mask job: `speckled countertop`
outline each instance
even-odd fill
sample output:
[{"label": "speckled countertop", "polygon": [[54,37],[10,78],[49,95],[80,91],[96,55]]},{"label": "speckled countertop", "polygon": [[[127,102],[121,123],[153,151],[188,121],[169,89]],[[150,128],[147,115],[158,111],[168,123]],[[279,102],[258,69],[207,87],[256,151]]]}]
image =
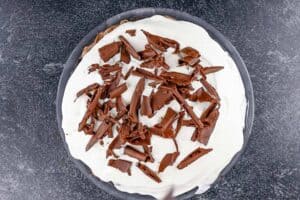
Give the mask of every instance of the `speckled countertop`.
[{"label": "speckled countertop", "polygon": [[160,1],[156,0],[134,1],[76,1],[0,0],[0,195],[0,200],[25,200],[40,199],[44,200],[115,199],[95,186],[81,174],[68,157],[57,128],[55,109],[55,100],[58,81],[63,65],[71,51],[81,39],[94,27],[109,17],[127,10],[142,7],[162,7],[178,9],[202,18],[214,26],[227,37],[236,47],[245,61],[253,83],[256,108],[256,113],[253,130],[245,152],[233,169],[213,188],[197,199],[300,199],[300,62],[300,1],[216,1],[179,1]]}]

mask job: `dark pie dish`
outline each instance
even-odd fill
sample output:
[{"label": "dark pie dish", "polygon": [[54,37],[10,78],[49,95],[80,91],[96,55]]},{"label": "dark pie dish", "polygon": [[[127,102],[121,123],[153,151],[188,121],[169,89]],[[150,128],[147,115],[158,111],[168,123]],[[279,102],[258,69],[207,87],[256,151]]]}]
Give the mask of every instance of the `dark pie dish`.
[{"label": "dark pie dish", "polygon": [[[144,195],[127,193],[117,190],[111,182],[110,183],[104,182],[92,174],[91,170],[81,161],[76,159],[71,156],[65,139],[65,134],[62,128],[62,101],[66,85],[69,78],[72,74],[78,63],[81,54],[84,47],[90,44],[94,39],[98,33],[113,25],[118,24],[123,20],[136,20],[152,16],[157,14],[169,16],[179,20],[189,21],[202,27],[209,33],[210,37],[219,43],[223,49],[229,53],[238,68],[240,74],[244,85],[247,104],[245,120],[245,125],[243,133],[244,141],[242,149],[238,152],[235,155],[230,162],[219,175],[219,178],[212,184],[214,184],[231,169],[231,167],[235,164],[245,148],[250,134],[254,116],[254,101],[252,85],[245,64],[237,51],[227,39],[223,35],[210,25],[201,19],[179,11],[168,9],[141,8],[141,9],[128,11],[117,15],[107,20],[95,28],[81,40],[74,50],[73,50],[66,63],[62,74],[60,80],[58,88],[56,103],[57,119],[60,133],[63,139],[64,144],[72,160],[81,171],[87,177],[100,188],[116,197],[123,199],[153,199],[153,197]],[[195,188],[177,197],[177,199],[184,199],[192,197],[197,189]]]}]

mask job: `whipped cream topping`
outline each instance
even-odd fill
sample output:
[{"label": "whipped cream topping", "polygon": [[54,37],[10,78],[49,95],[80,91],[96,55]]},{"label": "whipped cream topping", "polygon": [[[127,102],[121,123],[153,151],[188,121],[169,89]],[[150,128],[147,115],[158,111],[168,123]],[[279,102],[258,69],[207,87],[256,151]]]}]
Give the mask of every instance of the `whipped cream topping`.
[{"label": "whipped cream topping", "polygon": [[[82,161],[90,168],[94,175],[107,182],[112,181],[117,189],[121,191],[150,195],[160,200],[173,186],[175,195],[179,195],[198,186],[197,194],[205,192],[216,179],[222,170],[242,147],[243,143],[243,132],[245,117],[246,105],[245,90],[236,65],[228,53],[224,51],[220,45],[210,37],[203,27],[184,21],[178,21],[157,15],[137,21],[124,23],[105,36],[85,55],[70,77],[66,86],[62,104],[62,126],[70,152],[73,157]],[[112,138],[104,138],[104,147],[98,143],[86,152],[85,147],[91,136],[78,131],[78,125],[86,111],[87,96],[83,96],[74,101],[79,90],[95,82],[103,84],[101,76],[95,72],[88,74],[88,66],[95,63],[104,64],[99,55],[98,48],[117,40],[121,34],[128,40],[137,51],[143,50],[147,41],[141,29],[160,36],[176,40],[182,48],[189,46],[198,50],[201,55],[201,66],[224,66],[224,69],[216,73],[207,75],[207,79],[217,90],[221,100],[220,115],[215,128],[206,146],[190,139],[194,131],[193,127],[182,127],[176,138],[180,150],[180,154],[173,166],[168,167],[159,175],[163,182],[158,183],[146,176],[135,166],[137,160],[123,154],[122,149],[114,151],[123,159],[133,161],[131,177],[107,165],[106,151]],[[175,147],[171,139],[166,139],[153,135],[151,141],[153,148],[152,154],[155,159],[155,163],[145,163],[148,167],[154,170],[158,169],[159,163],[166,153],[171,153],[175,151]],[[176,168],[177,164],[198,146],[214,150],[197,160],[181,171]],[[152,126],[159,122],[169,106],[179,113],[180,105],[174,100],[161,109],[151,118],[139,115],[140,120],[144,125]],[[167,64],[171,67],[169,71],[175,71],[191,75],[192,69],[185,67],[178,67],[178,56],[171,53],[175,50],[171,48],[164,54]],[[130,104],[132,94],[140,77],[131,75],[126,82],[129,89],[121,95],[125,104]],[[206,109],[209,103],[195,103],[187,100],[198,117]],[[132,58],[130,64],[122,64],[123,75],[127,72],[131,66],[137,67],[141,62]],[[147,80],[143,94],[149,96],[152,88],[148,86],[149,80]],[[132,37],[124,32],[129,29],[136,29],[136,36]],[[118,54],[107,62],[113,64],[119,61],[120,55]],[[196,89],[202,86],[200,82],[193,81],[192,86]],[[116,135],[116,129],[113,134]]]}]

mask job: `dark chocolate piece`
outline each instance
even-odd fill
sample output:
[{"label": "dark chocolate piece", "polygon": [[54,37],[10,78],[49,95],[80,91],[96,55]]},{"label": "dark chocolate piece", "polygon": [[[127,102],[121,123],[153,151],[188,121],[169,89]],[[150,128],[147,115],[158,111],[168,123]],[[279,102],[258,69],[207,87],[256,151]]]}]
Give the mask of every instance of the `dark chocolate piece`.
[{"label": "dark chocolate piece", "polygon": [[161,180],[157,174],[152,170],[145,165],[140,163],[138,163],[137,166],[143,173],[158,183],[162,182],[161,181]]},{"label": "dark chocolate piece", "polygon": [[150,45],[146,45],[145,48],[145,50],[139,52],[140,55],[142,59],[143,60],[147,59],[152,58],[158,55],[158,54]]},{"label": "dark chocolate piece", "polygon": [[179,65],[186,65],[193,66],[199,63],[200,61],[200,59],[199,58],[195,58],[190,56],[186,56],[184,57],[179,59],[178,61]]},{"label": "dark chocolate piece", "polygon": [[131,175],[131,169],[130,169],[132,165],[132,162],[126,160],[118,159],[110,159],[108,163],[108,165],[117,169],[124,173],[127,173],[130,177]]},{"label": "dark chocolate piece", "polygon": [[112,100],[114,98],[120,96],[121,96],[122,92],[123,93],[128,89],[126,83],[124,83],[114,89],[110,91],[109,96]]},{"label": "dark chocolate piece", "polygon": [[106,45],[100,48],[99,48],[98,52],[99,51],[100,56],[104,62],[106,62],[111,58],[118,53],[119,53],[120,48],[121,44],[121,42],[113,42],[111,43]]},{"label": "dark chocolate piece", "polygon": [[133,47],[125,38],[126,37],[120,36],[119,37],[120,41],[121,40],[125,47],[128,53],[136,59],[139,60],[142,58],[140,56]]},{"label": "dark chocolate piece", "polygon": [[147,145],[143,145],[144,152],[147,154],[146,162],[152,162],[153,163],[155,161],[152,155],[152,147],[148,147]]},{"label": "dark chocolate piece", "polygon": [[193,101],[206,102],[211,102],[215,99],[213,98],[201,87],[202,88],[200,88],[191,95],[190,94],[189,100]]},{"label": "dark chocolate piece", "polygon": [[152,58],[148,60],[147,60],[140,64],[140,67],[147,68],[152,68],[150,69],[162,67],[166,69],[167,69],[171,68],[165,63],[165,61],[164,57],[160,56],[156,56]]},{"label": "dark chocolate piece", "polygon": [[173,98],[172,94],[169,90],[162,88],[164,87],[159,87],[157,91],[151,95],[151,105],[153,112],[160,109],[161,108],[165,105],[169,103]]},{"label": "dark chocolate piece", "polygon": [[196,149],[184,158],[177,166],[178,169],[182,169],[186,167],[199,158],[204,155],[210,152],[211,151],[213,150],[211,149],[204,149],[200,147],[199,147]]},{"label": "dark chocolate piece", "polygon": [[133,122],[138,122],[138,118],[137,114],[139,106],[140,106],[140,102],[141,96],[143,92],[145,83],[145,79],[143,78],[141,78],[138,83],[137,82],[136,88],[133,94],[131,99],[130,108],[128,113],[129,119]]},{"label": "dark chocolate piece", "polygon": [[120,139],[119,135],[118,137],[117,135],[109,145],[107,150],[106,155],[107,158],[112,155],[117,158],[119,157],[114,153],[114,151],[112,150],[121,148],[121,144],[122,146]]},{"label": "dark chocolate piece", "polygon": [[165,169],[166,168],[171,165],[173,165],[177,158],[179,154],[179,152],[175,152],[173,153],[169,153],[165,155],[163,159],[162,159],[160,163],[158,172],[163,172]]},{"label": "dark chocolate piece", "polygon": [[216,90],[211,84],[206,81],[208,80],[202,79],[200,80],[201,82],[208,92],[218,100],[220,100],[219,96]]},{"label": "dark chocolate piece", "polygon": [[176,137],[180,130],[182,126],[182,123],[185,113],[186,112],[183,111],[179,112],[179,115],[176,128],[175,131],[175,137]]},{"label": "dark chocolate piece", "polygon": [[207,144],[212,133],[215,127],[217,120],[219,116],[219,112],[217,108],[216,110],[212,111],[207,118],[204,119],[205,123],[205,124],[204,128],[199,130],[198,132],[197,139],[198,141],[206,145]]}]

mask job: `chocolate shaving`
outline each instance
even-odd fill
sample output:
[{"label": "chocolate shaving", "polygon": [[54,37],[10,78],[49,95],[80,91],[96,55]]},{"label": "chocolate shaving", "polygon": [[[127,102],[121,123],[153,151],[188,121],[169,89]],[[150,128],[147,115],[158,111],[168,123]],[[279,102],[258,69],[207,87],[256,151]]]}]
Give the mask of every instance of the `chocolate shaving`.
[{"label": "chocolate shaving", "polygon": [[203,79],[200,80],[203,85],[209,93],[217,99],[220,100],[219,96],[216,90],[212,85],[207,82],[207,80]]},{"label": "chocolate shaving", "polygon": [[127,111],[126,107],[123,102],[122,99],[122,97],[120,96],[116,98],[116,107],[118,114],[122,113],[126,113]]},{"label": "chocolate shaving", "polygon": [[127,33],[131,36],[135,36],[136,34],[136,30],[134,29],[128,29],[130,30],[126,30],[126,34]]},{"label": "chocolate shaving", "polygon": [[202,121],[209,116],[209,115],[218,105],[218,103],[214,102],[212,102],[206,110],[202,113],[200,118]]},{"label": "chocolate shaving", "polygon": [[160,109],[165,105],[169,103],[173,98],[172,93],[168,90],[162,87],[159,87],[157,91],[151,95],[151,105],[153,112]]},{"label": "chocolate shaving", "polygon": [[178,169],[182,169],[186,167],[195,161],[202,156],[208,153],[213,150],[211,148],[209,149],[204,149],[200,147],[199,147],[196,149],[184,158],[177,166]]},{"label": "chocolate shaving", "polygon": [[76,97],[77,95],[77,98],[84,94],[86,94],[94,90],[98,89],[100,85],[98,83],[94,83],[82,89],[78,92],[77,91]]},{"label": "chocolate shaving", "polygon": [[192,141],[196,141],[198,137],[198,133],[199,133],[198,129],[196,128],[193,133],[191,139]]},{"label": "chocolate shaving", "polygon": [[162,79],[162,78],[158,77],[160,76],[157,76],[151,72],[148,71],[140,68],[136,68],[136,69],[132,71],[132,74],[136,76],[142,77],[156,81],[160,81],[161,83]]},{"label": "chocolate shaving", "polygon": [[130,68],[127,72],[124,77],[124,81],[125,79],[126,81],[131,74],[134,68],[133,66],[131,67]]},{"label": "chocolate shaving", "polygon": [[165,61],[164,57],[160,56],[156,56],[140,64],[140,67],[154,69],[152,68],[157,68],[162,67],[166,69],[167,69],[171,68],[165,63]]},{"label": "chocolate shaving", "polygon": [[178,61],[179,65],[188,65],[193,66],[199,63],[200,61],[200,59],[199,58],[195,58],[190,56],[186,56],[184,57],[179,59]]},{"label": "chocolate shaving", "polygon": [[208,145],[207,144],[212,133],[215,127],[217,120],[219,116],[219,112],[216,108],[216,110],[212,111],[206,119],[204,120],[206,123],[203,129],[201,129],[198,131],[197,140],[202,143],[206,145]]},{"label": "chocolate shaving", "polygon": [[93,145],[97,143],[98,140],[102,138],[107,131],[110,126],[111,125],[105,122],[102,122],[102,123],[97,130],[96,134],[92,136],[87,145],[86,146],[85,150],[88,151]]},{"label": "chocolate shaving", "polygon": [[124,154],[129,156],[135,158],[140,161],[144,161],[145,162],[148,157],[149,156],[145,153],[139,151],[130,146],[126,146],[124,150]]},{"label": "chocolate shaving", "polygon": [[109,95],[111,99],[112,99],[119,96],[123,93],[128,89],[126,83],[124,83],[114,89],[110,91]]},{"label": "chocolate shaving", "polygon": [[125,47],[128,53],[136,59],[139,60],[142,58],[140,56],[133,47],[125,38],[126,37],[120,36],[119,37],[120,41],[121,40]]},{"label": "chocolate shaving", "polygon": [[108,157],[112,155],[117,158],[119,157],[114,153],[114,151],[112,150],[121,148],[121,144],[122,146],[120,139],[119,135],[118,137],[117,135],[113,140],[108,147],[106,157]]},{"label": "chocolate shaving", "polygon": [[113,65],[106,64],[102,66],[99,69],[99,73],[101,76],[103,80],[107,80],[112,78],[113,77],[111,73],[116,72],[117,72],[121,71],[121,67],[117,64]]},{"label": "chocolate shaving", "polygon": [[204,67],[203,70],[204,74],[208,75],[206,74],[208,74],[217,72],[225,68],[222,66],[211,66],[209,67]]},{"label": "chocolate shaving", "polygon": [[147,154],[146,162],[152,162],[153,163],[155,161],[152,155],[152,147],[148,147],[147,145],[143,145],[144,152]]},{"label": "chocolate shaving", "polygon": [[175,137],[176,137],[180,130],[182,126],[182,123],[185,113],[186,112],[183,111],[179,112],[179,115],[176,128],[175,131]]},{"label": "chocolate shaving", "polygon": [[181,53],[186,56],[189,56],[193,58],[197,58],[200,57],[200,53],[195,49],[191,47],[186,47],[182,49],[181,48],[180,53]]},{"label": "chocolate shaving", "polygon": [[190,85],[192,80],[192,76],[185,74],[177,72],[170,72],[165,71],[161,72],[160,76],[169,82],[180,86],[186,86]]},{"label": "chocolate shaving", "polygon": [[162,182],[161,181],[161,180],[157,174],[152,170],[145,165],[144,165],[140,163],[138,163],[137,166],[143,173],[158,183]]},{"label": "chocolate shaving", "polygon": [[162,137],[171,138],[169,137],[173,138],[174,137],[172,128],[171,126],[174,121],[178,118],[178,114],[171,108],[169,106],[165,115],[160,123],[155,125],[152,129],[151,127],[150,130],[155,134],[157,134]]},{"label": "chocolate shaving", "polygon": [[130,108],[128,113],[129,119],[133,122],[138,122],[138,119],[137,112],[140,105],[140,99],[143,92],[145,83],[145,79],[143,78],[141,78],[137,84],[134,92],[132,96],[131,101]]},{"label": "chocolate shaving", "polygon": [[79,124],[78,132],[79,131],[81,131],[85,126],[88,119],[92,114],[95,110],[96,106],[98,105],[98,101],[101,96],[102,92],[103,92],[103,88],[102,87],[98,87],[94,98],[93,101],[89,104],[86,112],[83,118]]},{"label": "chocolate shaving", "polygon": [[170,47],[174,48],[175,49],[174,53],[177,53],[179,50],[179,43],[174,40],[167,38],[162,37],[157,35],[152,34],[146,31],[142,30],[142,31],[146,37],[150,45],[157,49],[161,51],[165,51]]},{"label": "chocolate shaving", "polygon": [[195,125],[194,121],[192,119],[186,120],[183,119],[182,122],[182,126],[194,127]]},{"label": "chocolate shaving", "polygon": [[169,153],[165,155],[163,159],[162,159],[160,163],[158,173],[159,171],[159,173],[164,171],[168,166],[173,165],[179,155],[179,152],[175,152],[173,153]]},{"label": "chocolate shaving", "polygon": [[192,94],[189,98],[189,100],[193,101],[206,102],[211,102],[215,99],[213,98],[201,87],[202,88],[200,88]]},{"label": "chocolate shaving", "polygon": [[173,94],[174,96],[177,100],[183,107],[190,116],[194,122],[196,126],[200,129],[203,128],[203,123],[198,119],[191,106],[190,107],[182,96],[181,96],[176,87],[174,88],[168,88]]},{"label": "chocolate shaving", "polygon": [[151,46],[147,44],[145,47],[145,50],[139,52],[140,55],[142,60],[146,60],[147,59],[152,58],[158,55],[158,54]]},{"label": "chocolate shaving", "polygon": [[130,169],[132,165],[132,162],[126,160],[118,159],[110,159],[108,163],[108,165],[117,169],[124,173],[127,173],[130,177],[131,175],[131,169]]},{"label": "chocolate shaving", "polygon": [[98,52],[99,51],[100,56],[104,62],[106,62],[119,52],[121,44],[121,42],[113,42],[111,43],[106,45],[100,48],[99,48]]},{"label": "chocolate shaving", "polygon": [[121,49],[120,60],[125,63],[127,64],[130,63],[130,56],[126,49],[124,45],[122,45]]},{"label": "chocolate shaving", "polygon": [[150,98],[148,96],[144,96],[144,94],[142,98],[141,111],[141,115],[145,115],[149,117],[152,117],[153,115],[152,109],[150,101]]},{"label": "chocolate shaving", "polygon": [[99,69],[100,69],[100,65],[98,64],[91,64],[93,65],[89,66],[89,70],[88,68],[89,73],[93,72]]}]

